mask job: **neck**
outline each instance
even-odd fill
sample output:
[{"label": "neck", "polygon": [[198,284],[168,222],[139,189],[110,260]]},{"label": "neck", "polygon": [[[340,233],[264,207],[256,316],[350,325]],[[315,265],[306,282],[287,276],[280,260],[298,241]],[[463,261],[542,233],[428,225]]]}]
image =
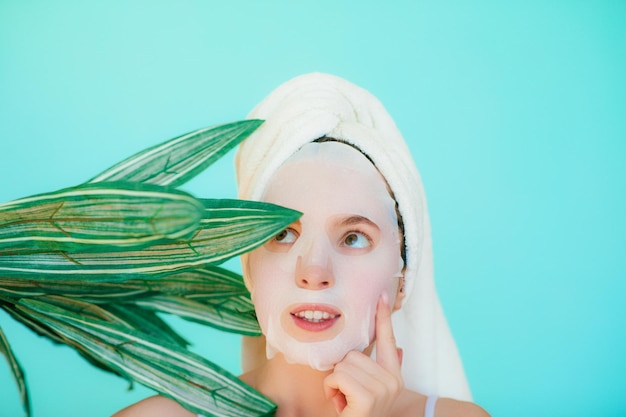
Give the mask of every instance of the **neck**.
[{"label": "neck", "polygon": [[275,417],[305,417],[336,416],[335,410],[331,401],[326,398],[324,391],[324,379],[333,371],[318,371],[306,365],[293,365],[286,362],[282,354],[278,354],[258,368],[246,374],[242,375],[241,379],[274,401],[279,406]]}]

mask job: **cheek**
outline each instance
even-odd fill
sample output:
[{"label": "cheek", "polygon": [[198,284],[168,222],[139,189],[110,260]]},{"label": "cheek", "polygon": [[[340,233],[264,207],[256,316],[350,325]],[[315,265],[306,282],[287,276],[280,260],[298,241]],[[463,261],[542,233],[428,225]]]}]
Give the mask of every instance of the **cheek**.
[{"label": "cheek", "polygon": [[345,287],[341,289],[343,293],[348,294],[354,305],[362,306],[362,310],[372,305],[375,306],[379,298],[383,293],[387,293],[391,304],[394,301],[402,266],[400,256],[394,251],[378,251],[380,252],[366,255],[362,257],[347,258],[337,271],[336,281],[338,286]]},{"label": "cheek", "polygon": [[[365,268],[361,270],[353,270],[349,272],[350,277],[343,279],[340,276],[338,280],[338,287],[343,287],[342,292],[352,299],[360,303],[364,303],[373,300],[377,300],[380,295],[390,287],[391,280],[373,272],[369,269]],[[347,276],[348,273],[339,275]],[[340,283],[342,282],[346,283],[345,286]]]},{"label": "cheek", "polygon": [[398,282],[398,260],[391,262],[394,258],[387,253],[382,256],[373,256],[359,260],[354,259],[338,274],[337,281],[346,283],[345,287],[340,290],[344,294],[346,327],[360,329],[360,342],[366,342],[366,346],[373,341],[375,336],[375,325],[376,307],[381,294],[387,294],[390,304],[394,304]]},{"label": "cheek", "polygon": [[276,268],[272,259],[272,254],[263,248],[259,248],[251,252],[248,259],[247,270],[250,284],[251,298],[254,304],[258,319],[262,328],[267,320],[268,309],[271,305],[272,292],[274,294],[277,285],[284,285],[280,275],[280,271]]}]

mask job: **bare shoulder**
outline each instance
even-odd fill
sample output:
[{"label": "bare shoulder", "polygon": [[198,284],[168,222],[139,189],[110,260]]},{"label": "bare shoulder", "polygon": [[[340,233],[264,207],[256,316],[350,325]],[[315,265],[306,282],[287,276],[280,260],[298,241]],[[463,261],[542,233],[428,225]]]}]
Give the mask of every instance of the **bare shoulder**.
[{"label": "bare shoulder", "polygon": [[482,408],[476,404],[471,402],[460,401],[448,398],[439,398],[436,404],[435,413],[435,417],[490,417],[490,415]]},{"label": "bare shoulder", "polygon": [[127,407],[113,415],[113,417],[196,417],[196,415],[190,412],[174,401],[168,398],[161,396],[152,396]]}]

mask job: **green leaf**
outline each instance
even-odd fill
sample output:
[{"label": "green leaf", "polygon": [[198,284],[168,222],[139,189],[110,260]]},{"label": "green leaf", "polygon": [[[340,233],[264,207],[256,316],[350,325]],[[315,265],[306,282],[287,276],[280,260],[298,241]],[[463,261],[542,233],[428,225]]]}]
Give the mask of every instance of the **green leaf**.
[{"label": "green leaf", "polygon": [[[77,297],[93,303],[111,303],[135,298],[153,292],[151,282],[144,280],[129,280],[121,282],[107,282],[80,280],[78,274],[75,280],[35,280],[20,278],[6,278],[0,277],[0,295],[17,302],[20,298],[41,296],[49,294]],[[165,286],[167,281],[162,281]]]},{"label": "green leaf", "polygon": [[[0,278],[0,295],[12,299],[16,302],[19,298],[41,296],[55,294],[101,305],[104,309],[114,312],[128,322],[132,321],[132,327],[153,334],[157,334],[149,328],[167,326],[151,312],[144,309],[169,313],[225,331],[254,336],[260,335],[260,330],[249,294],[240,275],[214,265],[208,265],[202,268],[185,271],[154,280],[130,280],[117,283],[82,281],[38,281]],[[160,337],[177,339],[184,347],[186,343],[177,335],[160,333]],[[160,328],[166,333],[169,328]],[[141,308],[135,307],[129,303],[134,303]],[[143,313],[151,317],[142,317]]]},{"label": "green leaf", "polygon": [[[133,328],[132,324],[128,323],[113,312],[107,310],[101,306],[90,303],[79,299],[66,297],[59,295],[48,295],[39,297],[37,299],[44,301],[48,304],[57,306],[65,310],[81,316],[81,317],[105,321],[118,324],[127,328]],[[22,300],[20,300],[19,305]]]},{"label": "green leaf", "polygon": [[189,194],[176,190],[154,185],[117,182],[85,185],[24,198],[0,205],[0,252],[4,255],[48,251],[66,251],[74,253],[84,251],[106,251],[139,248],[152,244],[187,238],[198,228],[204,209],[200,202]]},{"label": "green leaf", "polygon": [[133,304],[107,304],[100,307],[119,317],[126,323],[135,329],[148,334],[160,340],[177,345],[182,348],[189,346],[189,342],[173,330],[167,323],[157,316],[155,312],[141,308]]},{"label": "green leaf", "polygon": [[281,231],[300,217],[301,213],[267,203],[238,200],[201,200],[205,207],[204,215],[200,223],[200,228],[191,239],[151,246],[143,249],[120,252],[80,253],[59,252],[0,256],[0,275],[9,278],[24,278],[36,281],[49,279],[65,280],[121,281],[129,279],[144,279],[160,277],[168,274],[197,268],[210,263],[218,264],[257,247]]},{"label": "green leaf", "polygon": [[246,335],[255,336],[259,336],[261,332],[254,312],[254,308],[250,301],[238,298],[234,299],[226,299],[222,303],[210,304],[206,304],[183,297],[169,296],[162,295],[138,299],[135,303],[142,308],[169,313],[199,323],[209,325],[220,330]]},{"label": "green leaf", "polygon": [[19,309],[14,305],[4,305],[1,307],[17,321],[21,322],[40,336],[47,338],[54,343],[68,346],[74,349],[90,363],[94,366],[107,372],[110,372],[121,377],[125,377],[116,370],[108,367],[104,363],[100,362],[98,358],[94,358],[90,352],[84,349],[81,345],[76,343],[72,340],[66,338],[56,332],[55,331],[39,321],[36,317],[32,317],[29,315],[27,310]]},{"label": "green leaf", "polygon": [[40,296],[53,294],[77,298],[97,304],[124,302],[151,295],[162,294],[174,295],[197,299],[213,299],[222,300],[226,297],[237,296],[249,296],[248,292],[240,275],[214,265],[206,265],[200,268],[185,271],[151,280],[128,280],[121,282],[108,282],[81,280],[34,280],[18,278],[6,278],[0,277],[0,298],[6,298],[15,303],[19,298]]},{"label": "green leaf", "polygon": [[[38,299],[85,317],[104,320],[147,333],[160,340],[175,344],[185,349],[189,343],[175,332],[152,311],[143,310],[131,304],[121,305],[110,304],[102,305],[95,305],[79,299],[55,295],[40,295]],[[12,305],[6,305],[2,307],[17,320],[23,323],[40,335],[49,338],[54,342],[69,345],[75,349],[90,362],[101,369],[120,375],[117,370],[109,368],[89,351],[79,344],[65,337],[28,314],[28,310],[16,308]]]},{"label": "green leaf", "polygon": [[268,203],[240,200],[218,199],[202,199],[204,206],[212,215],[202,218],[200,230],[190,243],[190,248],[199,253],[212,253],[211,263],[218,264],[238,255],[251,251],[283,230],[301,216],[300,212]]},{"label": "green leaf", "polygon": [[[240,275],[213,265],[208,265],[204,268],[186,271],[166,278],[171,281],[166,288],[162,288],[159,292],[168,296],[157,295],[153,297],[137,299],[136,303],[145,308],[166,312],[225,331],[252,336],[259,336],[261,331],[257,321],[253,303]],[[163,280],[156,281],[161,284]]]},{"label": "green leaf", "polygon": [[262,124],[263,120],[245,120],[202,129],[196,130],[140,152],[108,169],[88,182],[117,181],[121,180],[174,186],[175,187],[182,185],[205,169],[252,133],[256,128]]},{"label": "green leaf", "polygon": [[34,332],[38,335],[47,338],[56,344],[65,344],[66,342],[50,329],[26,315],[21,311],[15,308],[15,304],[2,304],[1,307],[12,317],[17,321],[23,324]]},{"label": "green leaf", "polygon": [[209,416],[269,416],[275,411],[275,405],[268,399],[225,370],[195,354],[141,332],[117,324],[76,314],[61,307],[38,300],[24,299],[18,304],[18,308],[29,311],[30,315],[36,317],[48,326],[91,351],[94,357],[132,379],[166,396],[174,399],[191,411]]},{"label": "green leaf", "polygon": [[26,380],[22,368],[14,354],[7,339],[4,334],[1,327],[0,329],[0,352],[5,356],[17,385],[21,400],[24,409],[25,415],[27,417],[31,416],[30,400]]},{"label": "green leaf", "polygon": [[[273,416],[275,405],[234,376],[208,361],[186,350],[187,342],[156,314],[169,312],[225,330],[246,334],[259,334],[252,302],[240,276],[213,265],[255,248],[297,219],[301,213],[268,204],[233,200],[199,200],[174,189],[199,173],[255,130],[263,121],[250,120],[195,131],[141,152],[109,169],[83,185],[25,198],[0,205],[0,308],[40,335],[73,348],[93,365],[133,381],[138,381],[179,402],[189,409],[207,416]],[[0,351],[12,355],[8,342],[0,340]]]},{"label": "green leaf", "polygon": [[176,278],[177,284],[173,282],[161,291],[172,295],[179,295],[198,300],[212,302],[213,299],[219,302],[225,298],[242,296],[249,300],[250,295],[248,290],[241,275],[215,265],[207,265],[203,268],[200,268],[184,272],[168,278]]}]

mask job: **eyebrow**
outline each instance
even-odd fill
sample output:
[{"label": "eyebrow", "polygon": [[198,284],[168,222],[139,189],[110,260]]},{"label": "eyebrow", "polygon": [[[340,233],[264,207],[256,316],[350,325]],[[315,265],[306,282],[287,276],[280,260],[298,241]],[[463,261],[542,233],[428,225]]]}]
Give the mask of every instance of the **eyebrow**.
[{"label": "eyebrow", "polygon": [[367,218],[363,216],[357,215],[353,215],[342,220],[340,223],[343,226],[350,226],[352,225],[364,223],[368,225],[377,229],[379,229],[379,227],[373,222]]}]

